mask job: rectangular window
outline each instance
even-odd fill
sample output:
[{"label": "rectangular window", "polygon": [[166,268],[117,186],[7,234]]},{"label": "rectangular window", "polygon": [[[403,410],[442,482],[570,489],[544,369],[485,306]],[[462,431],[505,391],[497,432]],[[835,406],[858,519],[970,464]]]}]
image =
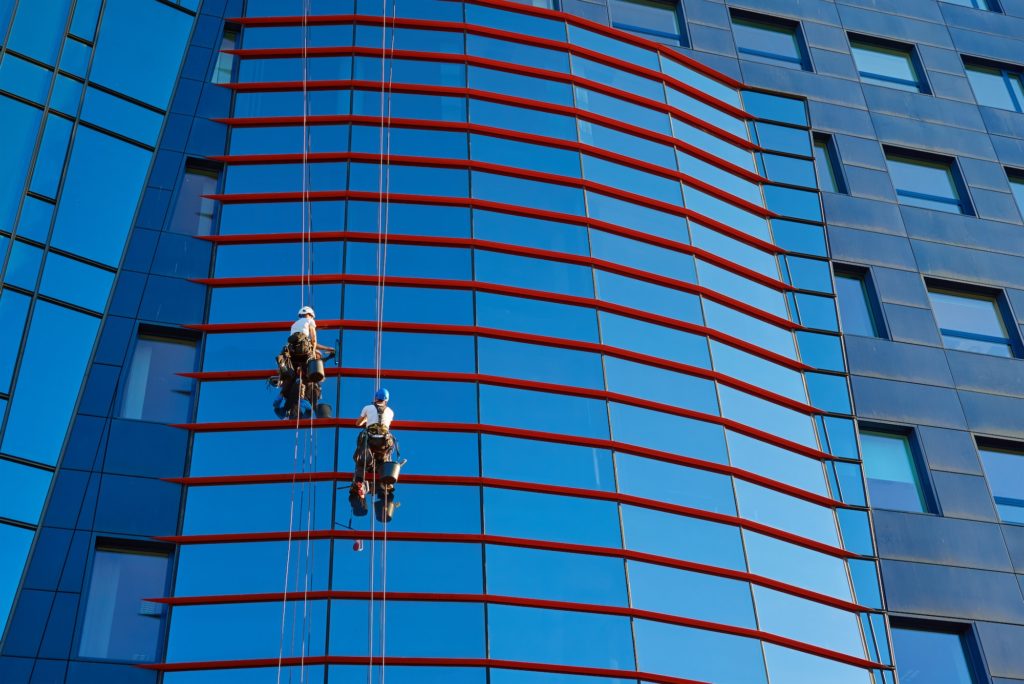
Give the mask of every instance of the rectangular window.
[{"label": "rectangular window", "polygon": [[817,174],[819,190],[826,192],[845,193],[846,189],[833,140],[830,135],[814,134],[813,139],[813,151],[814,163]]},{"label": "rectangular window", "polygon": [[609,8],[613,26],[660,42],[672,44],[684,44],[678,6],[676,0],[609,0]]},{"label": "rectangular window", "polygon": [[842,330],[843,334],[873,337],[881,337],[882,328],[878,314],[878,306],[866,271],[836,267],[835,280]]},{"label": "rectangular window", "polygon": [[968,204],[961,196],[961,184],[953,161],[947,158],[929,157],[893,150],[886,150],[886,161],[899,203],[951,213],[970,213]]},{"label": "rectangular window", "polygon": [[169,230],[192,235],[210,235],[213,228],[215,201],[205,197],[217,192],[220,175],[220,168],[190,160],[186,165],[185,171],[172,212]]},{"label": "rectangular window", "polygon": [[1023,220],[1024,218],[1024,172],[1016,171],[1008,171],[1008,178],[1011,191]]},{"label": "rectangular window", "polygon": [[184,422],[190,417],[194,381],[176,374],[195,370],[196,342],[187,338],[140,332],[136,342],[124,388],[120,417],[166,423]]},{"label": "rectangular window", "polygon": [[215,64],[212,78],[212,82],[216,84],[227,83],[232,82],[234,69],[237,59],[236,55],[224,52],[226,50],[235,50],[238,46],[239,31],[237,27],[229,26],[225,26],[219,53]]},{"label": "rectangular window", "polygon": [[1024,112],[1024,86],[1019,68],[976,62],[972,62],[965,59],[964,62],[966,74],[979,105]]},{"label": "rectangular window", "polygon": [[918,464],[908,435],[897,433],[862,429],[860,433],[863,465],[868,487],[869,499],[872,507],[895,510],[918,512],[927,512],[929,508],[919,473]]},{"label": "rectangular window", "polygon": [[982,10],[997,12],[1000,10],[993,0],[940,0],[949,3]]},{"label": "rectangular window", "polygon": [[83,657],[140,662],[152,662],[158,658],[163,611],[162,605],[145,600],[165,595],[170,557],[168,552],[155,548],[125,546],[103,543],[96,547],[87,593],[78,654]]},{"label": "rectangular window", "polygon": [[886,42],[881,42],[868,38],[851,36],[850,41],[851,50],[862,82],[897,88],[913,92],[927,92],[921,71],[917,64],[912,46]]},{"label": "rectangular window", "polygon": [[738,52],[756,60],[797,69],[809,70],[809,64],[800,34],[799,23],[733,10],[732,15],[732,24]]},{"label": "rectangular window", "polygon": [[916,621],[905,623],[894,620],[891,626],[891,633],[897,672],[901,682],[908,684],[976,684],[978,680],[975,675],[968,643],[972,639],[968,630],[952,625],[937,626]]},{"label": "rectangular window", "polygon": [[947,348],[1006,357],[1014,357],[1014,340],[1010,335],[1005,322],[1000,299],[993,294],[933,285],[929,285],[928,294],[944,345]]},{"label": "rectangular window", "polygon": [[1017,449],[1012,449],[979,444],[979,452],[1000,519],[1004,523],[1024,524],[1024,445]]}]

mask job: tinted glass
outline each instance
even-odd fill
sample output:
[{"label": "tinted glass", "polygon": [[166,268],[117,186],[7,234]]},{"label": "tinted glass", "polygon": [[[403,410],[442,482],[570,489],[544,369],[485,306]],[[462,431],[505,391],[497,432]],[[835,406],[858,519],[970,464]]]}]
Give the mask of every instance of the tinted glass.
[{"label": "tinted glass", "polygon": [[219,176],[217,171],[195,167],[186,168],[171,216],[170,229],[174,231],[192,235],[207,235],[211,233],[216,202],[203,196],[216,193]]},{"label": "tinted glass", "polygon": [[840,186],[837,180],[835,161],[832,157],[829,143],[825,140],[821,139],[815,139],[813,144],[814,162],[818,180],[818,186],[822,191],[831,192],[840,192]]},{"label": "tinted glass", "polygon": [[739,52],[794,68],[802,68],[804,59],[796,28],[778,23],[758,20],[744,16],[733,18],[734,35]]},{"label": "tinted glass", "polygon": [[900,681],[909,684],[974,684],[975,680],[965,654],[963,638],[959,633],[906,628],[893,625],[891,629],[893,646]]},{"label": "tinted glass", "polygon": [[1001,520],[1005,522],[1024,524],[1024,453],[981,447],[979,451],[991,491]]},{"label": "tinted glass", "polygon": [[145,662],[155,660],[159,650],[159,637],[164,607],[145,600],[164,595],[169,559],[165,554],[98,548],[95,553],[89,585],[85,599],[86,605],[79,646],[79,656]]},{"label": "tinted glass", "polygon": [[913,91],[921,91],[920,79],[913,61],[910,48],[898,48],[862,41],[851,40],[851,50],[862,80],[872,83]]},{"label": "tinted glass", "polygon": [[867,285],[864,277],[860,276],[837,273],[835,279],[842,329],[845,334],[859,335],[877,337],[878,333],[874,315],[868,298]]},{"label": "tinted glass", "polygon": [[942,335],[944,345],[949,348],[1008,357],[1014,356],[1009,336],[997,303],[993,297],[970,293],[929,288],[929,295],[934,313]]},{"label": "tinted glass", "polygon": [[926,502],[919,480],[918,471],[908,437],[901,435],[867,431],[861,431],[862,458],[868,485],[868,493],[873,507],[923,512],[927,510]]},{"label": "tinted glass", "polygon": [[166,423],[183,422],[189,418],[194,381],[180,376],[179,373],[192,371],[195,366],[195,343],[191,340],[141,335],[136,344],[124,389],[121,412],[122,417]]},{"label": "tinted glass", "polygon": [[964,213],[950,162],[931,161],[889,153],[886,158],[889,169],[900,203],[954,213]]},{"label": "tinted glass", "polygon": [[968,64],[966,68],[966,73],[979,104],[998,108],[1021,111],[1024,104],[1017,96],[1017,89],[1013,87],[1015,80],[1019,85],[1019,77],[1002,69],[980,65]]},{"label": "tinted glass", "polygon": [[609,5],[613,26],[626,30],[663,38],[679,38],[680,31],[678,15],[673,1],[659,0],[610,0]]},{"label": "tinted glass", "polygon": [[1019,211],[1022,216],[1024,216],[1024,176],[1011,174],[1009,177],[1010,188]]}]

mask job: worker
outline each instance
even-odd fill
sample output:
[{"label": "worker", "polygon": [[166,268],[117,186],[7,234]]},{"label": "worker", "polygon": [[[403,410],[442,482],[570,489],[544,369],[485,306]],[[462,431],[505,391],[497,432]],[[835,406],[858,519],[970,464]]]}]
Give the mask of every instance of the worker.
[{"label": "worker", "polygon": [[390,396],[387,388],[379,388],[374,395],[373,402],[363,408],[355,426],[364,428],[358,435],[354,454],[355,470],[350,498],[354,497],[361,500],[368,491],[364,483],[364,474],[375,469],[377,463],[387,461],[395,444],[390,428],[395,412],[387,406]]},{"label": "worker", "polygon": [[[296,321],[292,324],[287,343],[277,358],[279,376],[278,383],[280,393],[273,403],[274,413],[280,417],[287,417],[287,397],[293,392],[297,376],[296,369],[305,369],[309,360],[322,358],[321,351],[326,351],[333,355],[335,351],[333,348],[319,344],[317,338],[317,329],[314,310],[308,306],[302,306],[298,312]],[[298,409],[301,415],[308,415],[312,408],[310,401],[316,401],[319,397],[319,383],[310,383],[310,396],[303,398]]]}]

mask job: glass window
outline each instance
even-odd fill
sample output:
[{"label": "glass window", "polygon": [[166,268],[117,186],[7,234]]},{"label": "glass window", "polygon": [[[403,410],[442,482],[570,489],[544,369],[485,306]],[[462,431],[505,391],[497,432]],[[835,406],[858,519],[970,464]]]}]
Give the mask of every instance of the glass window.
[{"label": "glass window", "polygon": [[555,663],[578,666],[628,670],[634,670],[633,640],[630,621],[627,617],[500,605],[490,605],[487,612],[489,651],[490,657],[501,660]]},{"label": "glass window", "polygon": [[767,684],[760,641],[751,638],[645,620],[635,620],[635,627],[639,670],[693,680],[718,684]]},{"label": "glass window", "polygon": [[990,488],[992,492],[1000,519],[1004,522],[1024,524],[1024,452],[993,447],[979,446],[979,451]]},{"label": "glass window", "polygon": [[1013,357],[1013,344],[996,296],[930,286],[928,292],[932,307],[945,347],[1006,357]]},{"label": "glass window", "polygon": [[876,42],[869,39],[850,37],[851,50],[862,82],[893,87],[913,92],[927,92],[924,79],[915,62],[912,46]]},{"label": "glass window", "polygon": [[1019,112],[1024,111],[1024,86],[1020,70],[1015,67],[1005,67],[986,64],[969,63],[965,59],[965,71],[975,95],[977,101],[980,105],[1013,110]]},{"label": "glass window", "polygon": [[639,35],[670,44],[684,44],[677,2],[673,0],[609,0],[609,7],[613,26]]},{"label": "glass window", "polygon": [[799,33],[799,24],[774,18],[738,12],[732,12],[733,30],[738,52],[757,60],[797,69],[809,69],[808,63]]},{"label": "glass window", "polygon": [[843,334],[859,335],[879,338],[881,327],[875,313],[875,307],[866,272],[844,271],[838,270],[835,274],[835,283]]},{"label": "glass window", "polygon": [[85,615],[81,629],[79,655],[84,657],[149,662],[157,659],[164,606],[145,600],[165,595],[169,556],[166,551],[137,549],[101,545],[96,548],[86,599]]},{"label": "glass window", "polygon": [[0,173],[0,224],[5,230],[10,228],[21,199],[27,171],[30,165],[42,112],[38,109],[11,98],[0,96],[0,120],[4,121],[5,139],[5,162]]},{"label": "glass window", "polygon": [[846,192],[845,184],[843,179],[833,141],[831,136],[816,134],[813,137],[813,148],[814,164],[817,175],[819,189],[826,192]]},{"label": "glass window", "polygon": [[238,47],[238,42],[239,32],[237,28],[231,27],[226,27],[224,31],[218,56],[214,68],[212,79],[212,83],[227,83],[231,82],[234,68],[237,58],[235,55],[224,52],[226,50],[232,50]]},{"label": "glass window", "polygon": [[4,550],[4,562],[0,564],[0,632],[6,625],[7,619],[14,600],[31,544],[35,534],[32,530],[5,524],[0,524],[0,544]]},{"label": "glass window", "polygon": [[974,676],[965,648],[968,635],[962,631],[951,629],[944,630],[892,624],[891,633],[897,671],[901,682],[908,684],[974,684],[977,680]]},{"label": "glass window", "polygon": [[[623,559],[585,554],[569,553],[488,544],[486,548],[486,568],[488,593],[500,595],[616,606],[627,606],[626,580]],[[461,587],[453,591],[467,591]]]},{"label": "glass window", "polygon": [[30,297],[5,288],[0,295],[0,393],[9,393],[11,380],[21,343],[30,302]]},{"label": "glass window", "polygon": [[0,517],[31,524],[37,524],[50,484],[51,472],[25,464],[0,459]]},{"label": "glass window", "polygon": [[121,417],[169,423],[186,421],[189,417],[194,381],[176,374],[191,371],[195,368],[195,344],[193,340],[144,333],[139,335],[132,358],[123,394]]},{"label": "glass window", "polygon": [[994,3],[989,0],[941,0],[941,1],[982,10],[991,11],[998,11],[998,7]]},{"label": "glass window", "polygon": [[886,157],[888,169],[900,203],[952,213],[968,213],[967,204],[960,196],[958,179],[951,159],[927,159],[887,150]]},{"label": "glass window", "polygon": [[908,435],[888,432],[860,430],[863,463],[871,506],[878,508],[919,512],[927,512],[929,508],[920,479],[917,462]]},{"label": "glass window", "polygon": [[1011,191],[1017,206],[1020,212],[1022,217],[1024,217],[1024,173],[1014,172],[1010,172],[1008,176]]},{"label": "glass window", "polygon": [[69,303],[99,312],[104,310],[114,279],[114,273],[56,253],[52,252],[47,255],[39,288],[41,294],[64,300]]}]

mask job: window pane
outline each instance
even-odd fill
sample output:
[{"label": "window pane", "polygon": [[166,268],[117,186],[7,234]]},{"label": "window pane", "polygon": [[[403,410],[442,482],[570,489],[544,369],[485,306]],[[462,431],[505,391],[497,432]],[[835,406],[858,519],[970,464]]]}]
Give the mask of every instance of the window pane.
[{"label": "window pane", "polygon": [[897,669],[901,682],[905,684],[973,684],[975,680],[972,676],[965,654],[962,636],[958,633],[923,630],[893,626],[891,630]]},{"label": "window pane", "polygon": [[1020,111],[1020,101],[1015,102],[1008,85],[1007,80],[1002,69],[977,65],[966,65],[966,73],[975,95],[977,101],[980,105]]},{"label": "window pane", "polygon": [[929,289],[929,298],[942,335],[944,345],[949,348],[1009,357],[1013,356],[1009,335],[999,310],[997,303],[993,297],[945,290]]},{"label": "window pane", "polygon": [[928,511],[924,496],[918,477],[917,468],[908,438],[903,435],[861,431],[861,440],[864,469],[867,480],[870,501],[873,507],[900,510],[923,512]]},{"label": "window pane", "polygon": [[900,203],[955,213],[964,213],[955,182],[950,162],[929,161],[895,154],[886,154],[887,164]]},{"label": "window pane", "polygon": [[914,91],[920,91],[920,80],[913,62],[909,48],[895,48],[862,41],[851,40],[851,49],[862,81]]},{"label": "window pane", "polygon": [[613,26],[622,29],[667,38],[678,38],[680,34],[679,20],[674,1],[642,0],[610,0],[609,4]]},{"label": "window pane", "polygon": [[761,21],[744,17],[733,17],[733,23],[735,40],[740,53],[761,57],[786,66],[803,68],[803,55],[795,27],[769,21]]},{"label": "window pane", "polygon": [[831,155],[828,142],[822,139],[815,139],[813,145],[814,161],[815,169],[817,173],[818,183],[820,190],[828,192],[840,192],[840,190],[835,171],[835,163]]},{"label": "window pane", "polygon": [[1022,217],[1024,217],[1024,176],[1018,176],[1013,175],[1009,176],[1010,188]]},{"label": "window pane", "polygon": [[990,488],[992,492],[1000,518],[1004,522],[1024,524],[1024,453],[980,447],[979,451]]},{"label": "window pane", "polygon": [[38,522],[43,503],[50,485],[51,475],[49,471],[23,464],[0,459],[0,516],[22,522],[33,524]]},{"label": "window pane", "polygon": [[843,274],[836,274],[835,279],[842,329],[845,334],[859,335],[877,337],[878,331],[868,298],[867,285],[863,276]]},{"label": "window pane", "polygon": [[86,608],[78,654],[86,657],[147,662],[155,660],[158,652],[158,640],[163,612],[162,605],[149,603],[146,599],[164,595],[169,558],[165,553],[97,548],[86,600]]},{"label": "window pane", "polygon": [[4,550],[4,559],[0,566],[0,631],[4,630],[10,610],[12,606],[30,546],[34,536],[34,532],[23,528],[0,524],[0,544]]},{"label": "window pane", "polygon": [[[214,69],[212,80],[213,83],[227,83],[231,81],[232,74],[234,65],[236,61],[236,56],[222,52],[218,56]],[[220,48],[222,50],[236,49],[237,45],[238,33],[236,30],[225,29]]]},{"label": "window pane", "polygon": [[188,420],[192,396],[193,381],[176,374],[193,370],[195,365],[195,343],[190,340],[144,335],[140,335],[135,348],[125,386],[121,417],[170,423]]}]

